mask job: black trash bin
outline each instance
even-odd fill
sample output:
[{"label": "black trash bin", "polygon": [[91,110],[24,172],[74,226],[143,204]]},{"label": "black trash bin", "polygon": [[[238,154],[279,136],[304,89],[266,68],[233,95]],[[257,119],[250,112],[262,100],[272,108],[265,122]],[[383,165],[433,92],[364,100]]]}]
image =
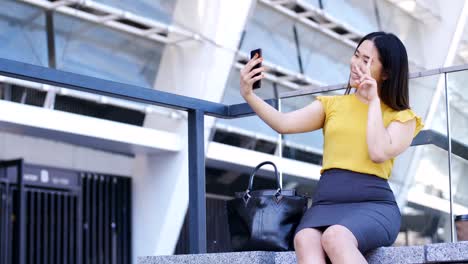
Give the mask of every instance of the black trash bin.
[{"label": "black trash bin", "polygon": [[464,214],[466,215],[459,215],[455,217],[456,230],[457,234],[457,240],[460,241],[468,241],[468,214]]}]

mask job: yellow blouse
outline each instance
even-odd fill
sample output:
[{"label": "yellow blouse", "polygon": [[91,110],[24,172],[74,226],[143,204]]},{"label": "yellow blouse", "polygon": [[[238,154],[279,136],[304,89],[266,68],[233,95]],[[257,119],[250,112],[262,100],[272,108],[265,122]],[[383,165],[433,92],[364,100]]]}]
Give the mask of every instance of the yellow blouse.
[{"label": "yellow blouse", "polygon": [[[325,96],[317,96],[317,98],[322,104],[326,115],[323,130],[324,137],[323,160],[323,166],[320,172],[322,174],[326,169],[335,168],[345,169],[363,173],[372,174],[385,179],[389,179],[394,162],[394,158],[388,160],[382,163],[375,163],[369,158],[366,136],[368,109],[368,105],[360,101],[354,93],[347,95]],[[393,121],[406,122],[416,117],[416,129],[414,135],[415,137],[424,126],[420,117],[416,115],[411,109],[396,111],[385,104],[381,101],[381,107],[384,125],[386,127]]]}]

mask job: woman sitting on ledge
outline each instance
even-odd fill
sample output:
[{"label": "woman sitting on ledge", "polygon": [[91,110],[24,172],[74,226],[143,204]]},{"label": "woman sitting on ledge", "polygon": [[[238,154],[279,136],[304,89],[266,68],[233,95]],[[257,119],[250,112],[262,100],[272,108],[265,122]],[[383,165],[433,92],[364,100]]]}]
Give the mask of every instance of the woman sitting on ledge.
[{"label": "woman sitting on ledge", "polygon": [[253,66],[264,60],[256,56],[245,65],[241,72],[241,95],[263,121],[278,132],[284,134],[308,132],[323,128],[324,139],[323,166],[311,208],[305,213],[296,231],[294,243],[298,263],[325,263],[327,255],[333,263],[366,263],[365,253],[378,247],[392,245],[400,231],[401,215],[393,193],[387,181],[391,173],[395,157],[407,149],[423,126],[421,118],[412,111],[409,105],[408,84],[409,80],[407,52],[401,41],[392,33],[376,32],[367,35],[360,41],[350,61],[350,71],[349,84],[344,95],[326,96],[317,96],[317,100],[302,109],[287,113],[280,113],[253,93],[252,84],[256,81],[264,78],[264,67],[252,70]]}]

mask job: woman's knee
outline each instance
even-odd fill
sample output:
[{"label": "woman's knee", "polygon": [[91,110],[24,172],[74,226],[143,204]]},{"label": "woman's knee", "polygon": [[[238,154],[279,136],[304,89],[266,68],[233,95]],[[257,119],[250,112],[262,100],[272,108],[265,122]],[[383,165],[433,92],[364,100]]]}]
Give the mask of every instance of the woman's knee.
[{"label": "woman's knee", "polygon": [[295,235],[294,240],[294,246],[296,250],[300,250],[305,248],[309,249],[309,250],[315,246],[321,246],[321,232],[318,230],[311,228],[305,228],[300,231]]},{"label": "woman's knee", "polygon": [[321,239],[321,244],[324,250],[329,254],[333,254],[334,252],[338,252],[344,249],[345,247],[350,246],[357,247],[357,241],[351,231],[345,227],[340,225],[334,225],[327,228],[323,233]]}]

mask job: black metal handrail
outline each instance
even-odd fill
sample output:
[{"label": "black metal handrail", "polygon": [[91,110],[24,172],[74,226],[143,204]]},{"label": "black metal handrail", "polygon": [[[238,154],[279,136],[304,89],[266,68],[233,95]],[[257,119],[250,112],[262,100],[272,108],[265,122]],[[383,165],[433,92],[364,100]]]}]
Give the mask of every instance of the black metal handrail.
[{"label": "black metal handrail", "polygon": [[[255,114],[247,103],[227,105],[170,93],[107,80],[48,68],[0,58],[0,75],[83,91],[98,94],[115,97],[132,101],[156,105],[169,108],[188,111],[189,174],[189,223],[190,229],[189,237],[190,253],[206,253],[206,237],[205,172],[204,129],[204,115],[228,119],[250,116]],[[432,144],[445,150],[449,150],[447,137],[433,130],[424,130],[412,141],[412,146]],[[468,146],[456,140],[452,140],[452,153],[468,160]],[[276,99],[270,99],[265,101],[273,106],[277,106]],[[321,90],[317,90],[312,93],[324,92]],[[439,69],[436,73],[445,72]],[[22,247],[21,242],[17,246]],[[298,94],[289,96],[297,96]]]}]

